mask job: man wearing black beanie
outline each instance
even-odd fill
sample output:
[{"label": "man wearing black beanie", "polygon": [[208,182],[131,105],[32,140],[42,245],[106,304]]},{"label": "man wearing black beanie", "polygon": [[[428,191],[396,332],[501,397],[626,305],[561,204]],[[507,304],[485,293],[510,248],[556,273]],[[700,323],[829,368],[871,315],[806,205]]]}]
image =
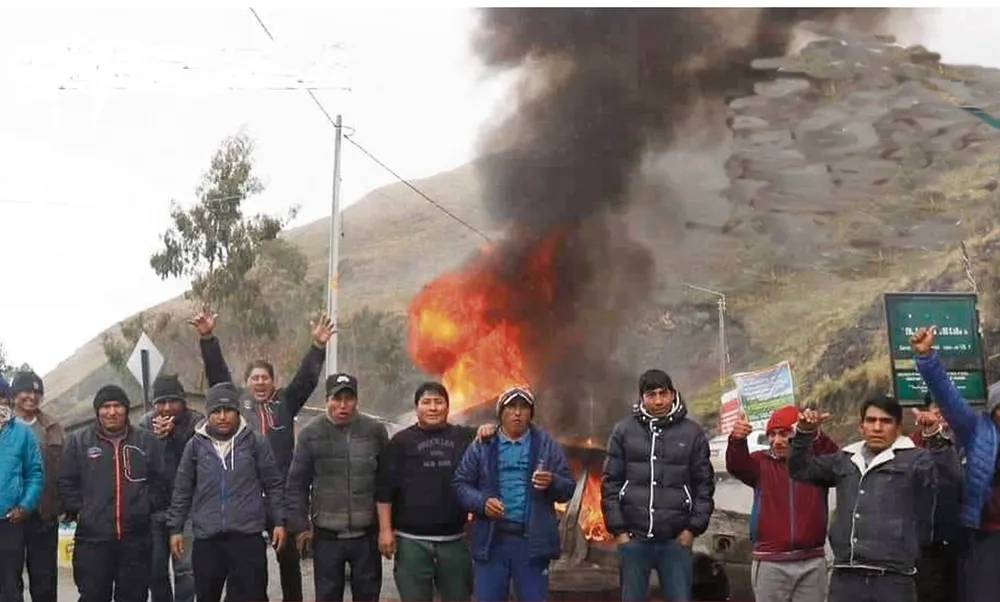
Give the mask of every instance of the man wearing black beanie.
[{"label": "man wearing black beanie", "polygon": [[171,477],[165,465],[161,442],[148,431],[131,427],[128,420],[130,401],[124,390],[114,385],[106,385],[96,393],[93,403],[97,417],[96,424],[71,436],[61,460],[59,479],[59,494],[65,513],[77,522],[74,541],[73,574],[82,602],[143,602],[147,599],[151,573],[151,514],[165,511]]},{"label": "man wearing black beanie", "polygon": [[[193,437],[196,427],[206,418],[203,414],[187,406],[185,390],[177,374],[163,374],[155,378],[152,388],[154,409],[141,417],[138,422],[139,426],[151,432],[163,442],[165,461],[170,472],[175,473],[187,443]],[[153,517],[153,573],[151,579],[151,602],[192,602],[195,598],[195,588],[190,551],[191,545],[187,546],[186,553],[178,557],[170,555],[170,534],[166,524],[166,516],[159,514]],[[193,538],[189,524],[184,531],[189,543]],[[173,587],[171,587],[171,561],[173,566]]]},{"label": "man wearing black beanie", "polygon": [[[62,452],[65,446],[65,431],[56,419],[41,409],[44,387],[42,379],[31,370],[15,373],[11,386],[15,415],[32,429],[43,459],[44,473],[44,485],[38,508],[30,514],[24,524],[25,555],[27,560],[28,587],[32,602],[56,602],[58,573],[58,529],[60,512],[58,494],[58,468]],[[19,587],[23,593],[23,577]]]}]

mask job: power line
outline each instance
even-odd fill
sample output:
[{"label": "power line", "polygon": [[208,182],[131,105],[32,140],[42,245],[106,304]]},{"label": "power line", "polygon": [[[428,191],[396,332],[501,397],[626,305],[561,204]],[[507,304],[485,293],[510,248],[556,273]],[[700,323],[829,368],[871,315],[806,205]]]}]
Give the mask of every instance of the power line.
[{"label": "power line", "polygon": [[[452,219],[488,242],[492,242],[491,238],[483,232],[458,216],[433,199],[408,180],[404,178],[378,158],[370,151],[353,139],[350,135],[344,134],[344,138],[372,161],[430,204]],[[330,124],[338,128],[336,122],[317,97],[312,90],[306,89],[307,93]],[[276,42],[275,38],[254,8],[249,8],[260,27],[272,42]]]},{"label": "power line", "polygon": [[375,163],[392,175],[399,181],[439,210],[457,222],[478,235],[488,242],[493,242],[487,235],[432,199],[409,181],[398,174],[352,138],[344,134],[344,138]]}]

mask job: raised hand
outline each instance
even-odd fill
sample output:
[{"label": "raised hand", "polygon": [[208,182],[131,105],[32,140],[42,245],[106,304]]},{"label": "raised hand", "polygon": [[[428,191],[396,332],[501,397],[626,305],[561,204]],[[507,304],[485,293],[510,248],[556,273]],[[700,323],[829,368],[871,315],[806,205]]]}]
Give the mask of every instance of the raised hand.
[{"label": "raised hand", "polygon": [[916,354],[920,356],[925,356],[930,354],[934,343],[936,326],[932,326],[918,329],[914,335],[910,337],[910,343],[911,347]]},{"label": "raised hand", "polygon": [[211,336],[214,330],[218,314],[213,312],[209,304],[205,303],[197,313],[193,317],[188,320],[188,324],[196,329],[200,336],[205,337]]},{"label": "raised hand", "polygon": [[313,340],[316,345],[320,347],[324,347],[336,331],[336,325],[325,312],[317,320],[311,323]]},{"label": "raised hand", "polygon": [[921,428],[924,433],[930,433],[938,429],[942,422],[941,416],[933,412],[922,411],[914,407],[911,411],[915,420],[915,424]]},{"label": "raised hand", "polygon": [[745,439],[752,433],[752,427],[749,422],[748,422],[744,413],[740,412],[739,417],[734,425],[730,436],[736,439]]},{"label": "raised hand", "polygon": [[797,425],[797,429],[801,431],[813,431],[820,427],[821,424],[829,418],[831,414],[827,412],[823,412],[813,409],[804,409],[799,413],[799,417]]}]

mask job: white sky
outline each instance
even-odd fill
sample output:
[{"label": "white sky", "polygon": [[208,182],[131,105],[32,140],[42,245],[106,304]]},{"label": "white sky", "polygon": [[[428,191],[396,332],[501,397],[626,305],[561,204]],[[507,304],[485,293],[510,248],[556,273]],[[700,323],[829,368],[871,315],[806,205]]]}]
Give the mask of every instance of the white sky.
[{"label": "white sky", "polygon": [[[183,292],[186,281],[160,281],[149,268],[148,257],[159,247],[159,234],[169,226],[169,200],[191,203],[193,191],[221,139],[243,128],[258,141],[258,170],[268,189],[247,208],[252,211],[279,211],[294,203],[302,206],[295,226],[329,214],[334,131],[304,91],[268,91],[261,88],[290,84],[294,74],[313,75],[325,87],[350,86],[351,92],[317,91],[330,113],[343,112],[357,140],[405,177],[418,179],[469,161],[479,124],[499,105],[503,84],[484,81],[467,45],[475,15],[461,8],[293,10],[257,7],[259,13],[280,44],[270,43],[248,9],[166,10],[1,10],[0,18],[0,229],[5,286],[0,298],[0,338],[14,362],[27,361],[43,374],[113,322]],[[956,63],[1000,64],[996,36],[997,9],[946,9],[925,23],[918,40]],[[394,178],[344,143],[342,197],[346,205]],[[218,51],[238,49],[254,60],[220,58]],[[201,67],[208,79],[178,69],[180,63]],[[115,70],[127,91],[111,90]],[[58,92],[58,84],[81,89]],[[224,90],[235,83],[241,91]]]}]

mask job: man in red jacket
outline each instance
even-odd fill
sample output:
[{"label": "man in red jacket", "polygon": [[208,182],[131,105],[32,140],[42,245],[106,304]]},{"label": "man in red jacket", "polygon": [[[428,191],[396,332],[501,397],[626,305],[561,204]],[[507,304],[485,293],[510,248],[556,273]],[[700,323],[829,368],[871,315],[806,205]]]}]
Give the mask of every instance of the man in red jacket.
[{"label": "man in red jacket", "polygon": [[[774,410],[766,426],[770,450],[749,453],[746,439],[753,429],[742,414],[730,435],[726,455],[726,468],[731,475],[754,489],[754,501],[751,513],[750,536],[753,546],[752,584],[757,602],[825,602],[827,590],[827,568],[824,549],[828,518],[828,490],[791,479],[786,462],[792,430],[800,415],[794,404]],[[816,456],[837,452],[839,448],[825,433],[815,436],[813,452]]]}]

